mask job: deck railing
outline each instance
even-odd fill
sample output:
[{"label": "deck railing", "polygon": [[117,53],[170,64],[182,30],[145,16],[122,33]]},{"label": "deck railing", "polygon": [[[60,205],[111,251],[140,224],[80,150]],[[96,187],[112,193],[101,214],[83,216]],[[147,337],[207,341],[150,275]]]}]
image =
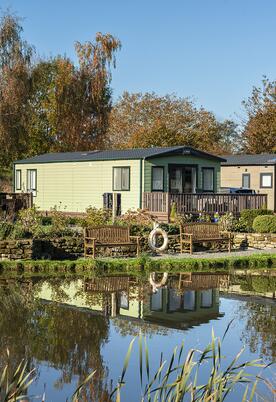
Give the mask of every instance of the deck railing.
[{"label": "deck railing", "polygon": [[233,215],[238,216],[243,209],[260,209],[267,205],[267,194],[231,194],[209,193],[194,194],[190,193],[182,194],[175,194],[156,192],[149,193],[144,193],[143,202],[143,208],[148,210],[152,213],[159,217],[165,217],[167,221],[170,214],[171,205],[175,204],[177,213],[182,215],[185,214],[197,214],[202,213],[213,214],[217,212],[223,214],[231,212]]}]

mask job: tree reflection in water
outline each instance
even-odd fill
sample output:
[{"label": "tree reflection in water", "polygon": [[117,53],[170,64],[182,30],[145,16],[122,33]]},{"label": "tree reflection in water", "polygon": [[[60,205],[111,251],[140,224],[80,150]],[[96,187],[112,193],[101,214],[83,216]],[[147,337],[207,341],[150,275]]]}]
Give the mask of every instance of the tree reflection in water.
[{"label": "tree reflection in water", "polygon": [[55,303],[44,303],[36,301],[32,294],[34,290],[31,280],[28,287],[21,284],[0,286],[0,364],[2,369],[6,361],[6,349],[9,349],[12,362],[11,367],[15,368],[23,358],[28,359],[30,369],[40,362],[46,362],[49,366],[61,371],[61,376],[54,386],[61,387],[66,383],[72,382],[74,376],[78,376],[81,383],[90,371],[97,370],[92,382],[83,392],[82,400],[99,400],[106,401],[106,390],[107,386],[104,380],[107,374],[107,369],[103,364],[101,353],[101,346],[108,340],[109,322],[106,317],[90,313],[79,309],[67,308]]},{"label": "tree reflection in water", "polygon": [[268,303],[264,302],[262,303],[259,299],[257,302],[247,300],[243,305],[239,305],[239,313],[238,311],[239,320],[243,320],[245,323],[245,330],[243,331],[242,338],[249,347],[252,353],[258,352],[263,359],[276,361],[276,307],[275,302]]},{"label": "tree reflection in water", "polygon": [[[119,276],[96,278],[83,280],[77,279],[56,278],[24,280],[11,283],[4,280],[0,284],[0,314],[0,370],[6,362],[6,349],[9,348],[13,368],[17,367],[22,358],[29,358],[29,369],[46,363],[60,372],[60,376],[54,386],[58,388],[75,381],[75,376],[80,384],[90,372],[97,371],[89,384],[84,390],[80,400],[87,401],[94,400],[108,402],[108,385],[105,380],[108,376],[108,369],[103,362],[101,351],[109,336],[109,317],[113,318],[112,322],[115,329],[121,336],[129,335],[134,336],[141,332],[148,336],[171,334],[177,326],[179,320],[196,325],[220,317],[219,310],[218,287],[229,282],[228,275],[195,274],[180,273],[168,276],[168,280],[158,291],[162,293],[162,309],[155,309],[152,297],[158,293],[153,292],[152,285],[147,277]],[[238,318],[245,323],[243,338],[253,353],[259,352],[267,359],[276,359],[276,341],[275,336],[276,318],[276,306],[272,304],[249,301],[239,304]],[[186,302],[185,295],[194,294],[196,310],[184,308]],[[211,290],[213,306],[201,306],[208,290]],[[37,298],[47,290],[55,302],[42,302]],[[259,289],[266,282],[251,278],[250,286]],[[75,308],[72,304],[77,300],[88,309]],[[159,281],[161,277],[156,275],[155,280]],[[168,322],[166,328],[165,318]]]}]

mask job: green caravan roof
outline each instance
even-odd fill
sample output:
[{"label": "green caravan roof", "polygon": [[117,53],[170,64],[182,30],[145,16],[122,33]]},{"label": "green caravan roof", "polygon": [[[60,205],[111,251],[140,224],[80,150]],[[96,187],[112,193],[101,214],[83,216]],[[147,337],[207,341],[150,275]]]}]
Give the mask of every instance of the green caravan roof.
[{"label": "green caravan roof", "polygon": [[186,146],[176,146],[170,147],[137,148],[121,150],[88,151],[78,152],[50,153],[44,154],[21,160],[18,160],[14,163],[21,164],[51,163],[64,162],[74,162],[95,161],[118,160],[141,159],[148,159],[163,156],[188,155],[222,162],[226,159]]}]

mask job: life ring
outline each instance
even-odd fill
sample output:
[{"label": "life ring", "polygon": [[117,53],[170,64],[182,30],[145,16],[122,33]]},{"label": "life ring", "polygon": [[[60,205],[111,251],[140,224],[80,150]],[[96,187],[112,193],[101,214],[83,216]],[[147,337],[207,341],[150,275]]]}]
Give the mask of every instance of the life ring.
[{"label": "life ring", "polygon": [[[168,247],[168,236],[166,232],[160,228],[155,228],[150,232],[148,242],[149,246],[153,251],[158,252],[164,252]],[[163,238],[163,242],[162,246],[158,247],[156,247],[156,237],[157,235],[161,235]]]},{"label": "life ring", "polygon": [[156,274],[157,273],[153,272],[150,274],[149,281],[151,286],[156,289],[163,287],[167,284],[168,278],[168,274],[167,272],[163,273],[163,275],[161,281],[159,282],[156,281]]}]

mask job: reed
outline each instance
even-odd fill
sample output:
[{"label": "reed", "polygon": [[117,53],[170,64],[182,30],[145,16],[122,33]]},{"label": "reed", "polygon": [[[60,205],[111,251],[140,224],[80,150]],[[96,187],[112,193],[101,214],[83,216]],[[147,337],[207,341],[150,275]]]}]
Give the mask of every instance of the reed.
[{"label": "reed", "polygon": [[[7,349],[7,353],[8,363],[4,367],[0,379],[0,400],[4,402],[13,402],[27,398],[26,393],[34,378],[35,369],[31,370],[27,370],[28,361],[22,360],[14,371],[12,371],[10,366],[9,357],[9,352]],[[9,374],[11,370],[12,374]]]},{"label": "reed", "polygon": [[[124,387],[128,382],[135,383],[139,382],[141,390],[134,400],[140,400],[140,402],[179,402],[183,401],[198,402],[222,402],[226,400],[233,400],[232,393],[239,387],[238,400],[242,402],[250,402],[254,400],[265,400],[258,393],[258,383],[262,382],[267,385],[272,393],[274,388],[271,383],[260,375],[254,375],[247,370],[253,367],[262,370],[269,366],[262,363],[260,359],[241,362],[242,350],[236,355],[228,365],[224,365],[225,357],[222,351],[223,341],[230,327],[230,322],[222,338],[215,337],[213,330],[210,343],[203,350],[191,349],[185,353],[185,347],[183,342],[179,347],[175,347],[169,359],[164,360],[162,352],[160,356],[159,366],[155,370],[151,370],[150,353],[146,338],[141,335],[130,342],[118,383],[109,395],[105,395],[99,400],[106,402],[119,402],[124,401]],[[0,381],[0,400],[4,402],[21,401],[28,397],[24,395],[30,385],[35,378],[34,370],[28,371],[26,362],[22,361],[13,374],[9,376],[9,363],[4,367]],[[133,345],[138,342],[138,359],[137,378],[126,378],[130,360],[133,354]],[[95,375],[96,371],[93,371],[77,388],[71,398],[72,402],[81,402],[84,389]],[[203,367],[206,375],[206,366],[208,370],[208,382],[201,382]],[[38,400],[42,402],[48,402],[44,394]]]},{"label": "reed", "polygon": [[[258,382],[264,382],[268,387],[268,392],[273,393],[273,387],[270,382],[259,375],[254,375],[247,370],[253,367],[262,370],[269,366],[262,363],[260,359],[241,362],[241,358],[244,348],[239,352],[228,365],[224,365],[225,357],[222,352],[222,343],[232,323],[230,322],[222,338],[215,337],[212,330],[211,342],[202,350],[192,349],[185,354],[184,343],[176,347],[168,360],[164,360],[161,352],[159,365],[153,373],[150,368],[150,353],[146,338],[140,334],[138,338],[138,356],[139,366],[137,370],[137,378],[126,379],[129,362],[133,353],[133,348],[136,338],[131,341],[124,362],[121,374],[117,385],[110,394],[108,401],[120,402],[124,401],[123,388],[128,382],[135,383],[140,382],[141,392],[134,399],[143,402],[178,402],[182,401],[199,402],[222,402],[226,400],[233,400],[232,393],[240,387],[234,398],[242,402],[250,402],[254,400],[265,400],[258,393]],[[87,384],[88,378],[82,383],[74,395],[74,401],[81,401],[79,398],[82,388]],[[208,382],[200,382],[202,369],[206,370],[208,366]]]},{"label": "reed", "polygon": [[[250,367],[257,367],[263,370],[266,366],[259,359],[245,362],[239,362],[243,349],[236,355],[227,367],[223,366],[222,342],[220,338],[216,338],[212,330],[212,336],[211,341],[204,350],[190,349],[184,358],[184,344],[174,350],[170,358],[165,362],[161,353],[159,366],[156,371],[150,374],[149,350],[145,339],[140,335],[138,340],[139,346],[139,379],[141,387],[141,402],[178,402],[182,401],[201,402],[220,402],[225,401],[227,397],[241,385],[244,387],[239,401],[252,401],[257,394],[257,386],[259,381],[265,381],[261,376],[254,376],[246,371]],[[123,401],[123,387],[126,385],[125,378],[135,339],[130,344],[125,360],[120,379],[116,387],[111,394],[111,398],[114,397],[117,402]],[[202,368],[207,366],[209,371],[209,378],[206,384],[200,382]],[[223,337],[224,338],[229,328],[229,325]],[[132,378],[131,381],[134,382],[137,380]]]}]

